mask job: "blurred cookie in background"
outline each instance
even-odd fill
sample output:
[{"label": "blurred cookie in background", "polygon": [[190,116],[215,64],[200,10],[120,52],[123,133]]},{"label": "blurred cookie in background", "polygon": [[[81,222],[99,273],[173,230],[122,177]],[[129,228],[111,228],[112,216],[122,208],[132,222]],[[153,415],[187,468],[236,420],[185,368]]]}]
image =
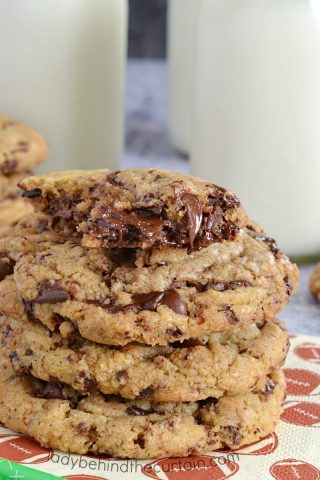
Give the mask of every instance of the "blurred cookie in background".
[{"label": "blurred cookie in background", "polygon": [[33,169],[46,158],[48,151],[47,144],[44,138],[37,132],[31,128],[12,119],[6,115],[0,113],[0,226],[4,226],[9,224],[13,224],[32,211],[31,206],[21,198],[17,184],[21,180],[32,173]]}]

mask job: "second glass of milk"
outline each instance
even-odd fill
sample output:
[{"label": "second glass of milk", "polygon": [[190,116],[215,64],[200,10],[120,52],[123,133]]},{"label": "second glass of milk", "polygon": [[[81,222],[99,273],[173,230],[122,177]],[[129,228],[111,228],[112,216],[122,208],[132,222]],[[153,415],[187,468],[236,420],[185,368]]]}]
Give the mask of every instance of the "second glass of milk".
[{"label": "second glass of milk", "polygon": [[251,217],[260,222],[270,235],[275,237],[287,253],[294,255],[309,255],[320,251],[320,13],[320,0],[202,0],[197,31],[197,45],[192,160],[193,173],[228,187],[237,193],[245,205]]},{"label": "second glass of milk", "polygon": [[0,56],[1,60],[0,93],[1,111],[38,129],[47,137],[50,150],[48,162],[42,167],[46,169],[115,167],[121,154],[123,139],[124,78],[127,37],[127,0],[0,0]]}]

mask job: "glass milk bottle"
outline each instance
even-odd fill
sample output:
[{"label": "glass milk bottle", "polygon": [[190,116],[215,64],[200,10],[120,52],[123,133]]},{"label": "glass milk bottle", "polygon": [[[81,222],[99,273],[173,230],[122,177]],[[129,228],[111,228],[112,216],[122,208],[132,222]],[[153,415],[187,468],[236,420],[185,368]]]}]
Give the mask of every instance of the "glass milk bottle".
[{"label": "glass milk bottle", "polygon": [[123,139],[124,80],[127,31],[127,0],[0,0],[0,52],[1,64],[0,87],[0,109],[4,112],[39,129],[47,138],[50,150],[49,159],[42,169],[115,167],[121,154]]},{"label": "glass milk bottle", "polygon": [[259,222],[290,255],[310,255],[320,251],[320,7],[320,0],[203,0],[199,14],[195,95],[194,136],[192,151],[192,167],[193,173],[229,187],[239,195],[251,216]]},{"label": "glass milk bottle", "polygon": [[192,100],[193,94],[194,60],[195,32],[197,13],[199,8],[200,0],[169,0],[168,17],[168,65],[169,69],[168,74],[168,123],[170,140],[174,148],[178,151],[186,155],[190,154],[192,129]]}]

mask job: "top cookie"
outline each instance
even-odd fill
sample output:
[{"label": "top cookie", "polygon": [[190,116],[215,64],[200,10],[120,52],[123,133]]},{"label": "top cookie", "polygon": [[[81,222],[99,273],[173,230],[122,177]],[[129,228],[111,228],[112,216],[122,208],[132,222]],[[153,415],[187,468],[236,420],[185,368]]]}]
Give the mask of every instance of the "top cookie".
[{"label": "top cookie", "polygon": [[121,171],[96,170],[90,171],[73,171],[55,172],[40,176],[31,176],[21,181],[20,186],[24,191],[23,195],[32,199],[37,209],[48,214],[55,229],[77,234],[82,240],[82,244],[87,247],[128,248],[139,248],[173,246],[197,249],[218,241],[235,239],[239,229],[245,225],[247,220],[246,214],[238,199],[232,192],[198,178],[168,171],[152,169],[130,169]]},{"label": "top cookie", "polygon": [[7,176],[23,172],[29,172],[46,158],[48,152],[47,145],[43,137],[34,130],[27,126],[16,122],[9,117],[5,115],[0,114],[0,175]]}]

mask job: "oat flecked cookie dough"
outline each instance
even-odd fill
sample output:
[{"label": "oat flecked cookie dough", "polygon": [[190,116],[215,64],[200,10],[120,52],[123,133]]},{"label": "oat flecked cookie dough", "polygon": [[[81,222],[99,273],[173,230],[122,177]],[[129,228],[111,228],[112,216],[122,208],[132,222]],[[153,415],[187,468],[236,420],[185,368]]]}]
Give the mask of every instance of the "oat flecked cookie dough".
[{"label": "oat flecked cookie dough", "polygon": [[134,341],[152,345],[163,345],[216,332],[229,331],[256,323],[267,321],[281,310],[297,287],[298,275],[297,269],[273,242],[250,227],[241,231],[236,240],[213,244],[188,254],[186,249],[132,250],[109,250],[85,248],[76,242],[54,232],[32,233],[32,229],[18,226],[0,240],[1,263],[8,262],[14,267],[0,282],[0,312],[9,317],[37,319],[51,330],[59,328],[62,334],[71,327],[79,331],[80,335],[95,342],[113,345],[124,345]]},{"label": "oat flecked cookie dough", "polygon": [[25,196],[31,199],[35,207],[48,214],[52,219],[55,229],[66,230],[77,233],[85,247],[118,247],[137,248],[174,246],[198,249],[218,241],[234,239],[240,228],[246,225],[246,214],[237,197],[230,191],[195,177],[157,169],[129,169],[121,171],[111,171],[103,170],[54,172],[46,175],[30,177],[20,182]]},{"label": "oat flecked cookie dough", "polygon": [[83,398],[79,397],[73,389],[60,384],[40,381],[29,375],[22,377],[14,372],[7,358],[0,358],[0,420],[9,428],[34,438],[44,446],[75,453],[84,454],[88,453],[105,454],[121,458],[151,458],[165,456],[183,456],[213,451],[224,447],[235,448],[258,440],[273,431],[280,417],[285,393],[285,383],[283,373],[279,371],[267,377],[265,384],[259,392],[230,396],[224,396],[217,400],[213,399],[197,403],[161,403],[144,400],[126,401],[104,396],[96,392]]},{"label": "oat flecked cookie dough", "polygon": [[282,365],[288,351],[288,334],[282,322],[276,319],[271,320],[260,327],[254,324],[244,329],[239,329],[229,334],[219,334],[162,347],[150,347],[136,344],[116,349],[85,341],[72,329],[64,339],[58,332],[49,336],[47,330],[37,323],[10,319],[2,317],[0,321],[0,341],[2,348],[11,359],[15,371],[22,374],[27,371],[37,378],[48,381],[53,378],[60,382],[70,385],[77,391],[83,394],[88,394],[95,388],[106,394],[116,394],[128,399],[143,398],[156,401],[184,402],[201,400],[211,397],[219,398],[224,395],[232,395],[262,389],[266,376]]}]

